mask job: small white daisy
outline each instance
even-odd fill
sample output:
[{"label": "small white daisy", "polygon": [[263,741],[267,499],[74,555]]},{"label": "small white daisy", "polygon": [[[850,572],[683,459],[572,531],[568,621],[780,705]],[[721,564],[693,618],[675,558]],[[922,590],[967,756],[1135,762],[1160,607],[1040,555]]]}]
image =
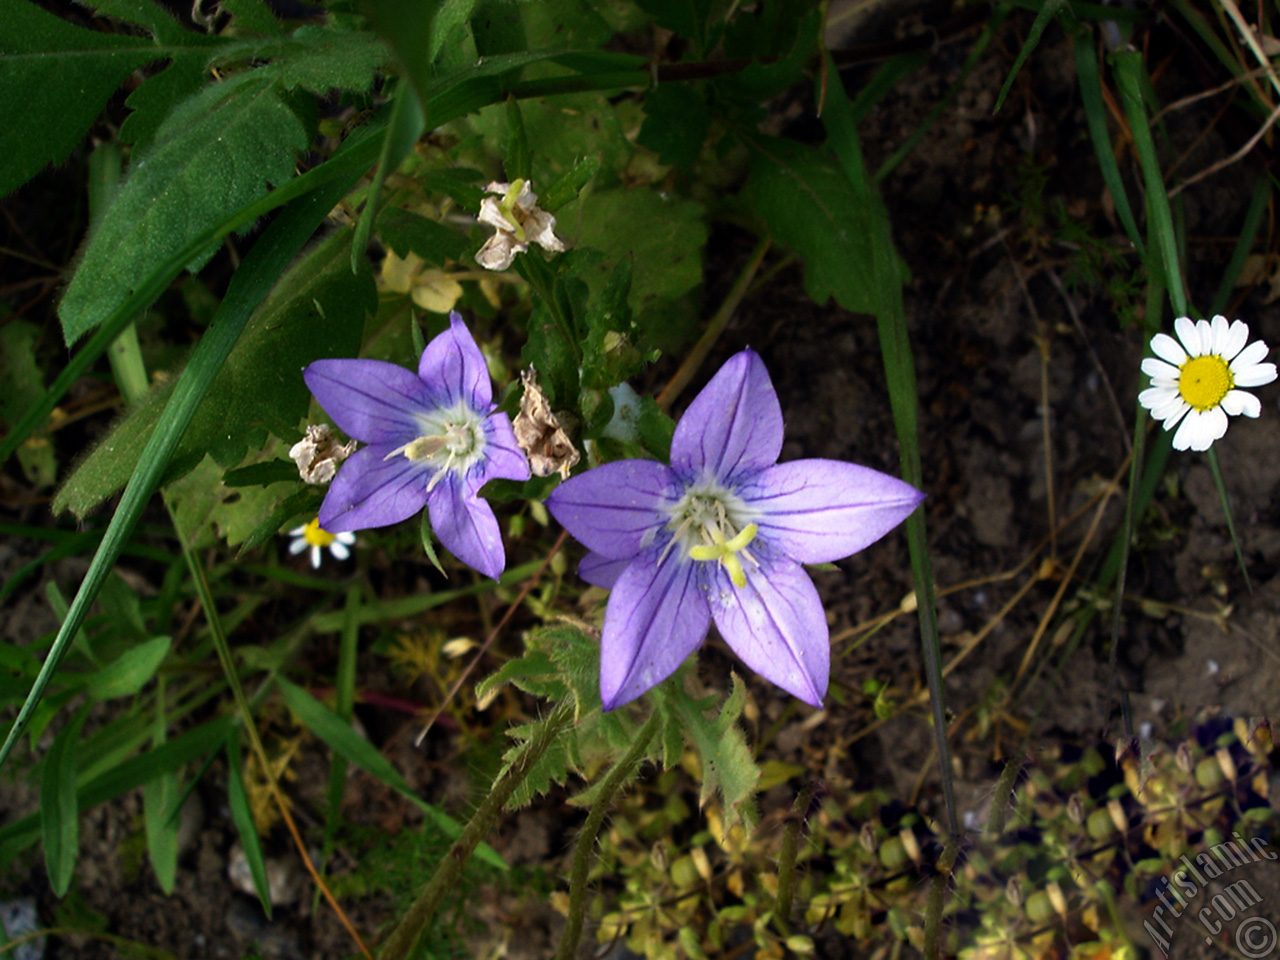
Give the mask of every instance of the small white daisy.
[{"label": "small white daisy", "polygon": [[356,541],[355,533],[349,532],[334,534],[320,528],[319,519],[315,518],[309,523],[291,530],[290,534],[293,538],[288,550],[291,555],[298,555],[309,548],[312,569],[318,569],[321,562],[323,549],[327,547],[332,556],[338,560],[346,560],[350,555],[350,548]]},{"label": "small white daisy", "polygon": [[1237,388],[1262,386],[1277,379],[1276,364],[1261,362],[1269,351],[1264,341],[1248,344],[1248,326],[1240,319],[1230,323],[1220,314],[1211,321],[1179,318],[1174,322],[1178,340],[1159,332],[1150,343],[1155,356],[1143,360],[1141,369],[1151,378],[1151,386],[1139,395],[1139,401],[1168,431],[1182,421],[1173,441],[1173,449],[1204,451],[1227,432],[1228,415],[1260,416],[1261,402],[1253,395]]}]

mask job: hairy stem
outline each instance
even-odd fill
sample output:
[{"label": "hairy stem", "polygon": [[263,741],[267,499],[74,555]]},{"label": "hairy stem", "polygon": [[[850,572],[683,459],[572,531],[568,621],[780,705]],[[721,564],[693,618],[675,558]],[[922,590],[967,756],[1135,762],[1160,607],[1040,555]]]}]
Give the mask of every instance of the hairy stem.
[{"label": "hairy stem", "polygon": [[592,851],[605,817],[611,808],[612,798],[619,788],[631,778],[639,764],[643,760],[649,744],[658,730],[659,714],[654,710],[636,736],[631,748],[612,768],[604,781],[579,834],[571,867],[569,908],[567,922],[555,956],[557,960],[573,960],[582,934],[587,902],[587,883]]},{"label": "hairy stem", "polygon": [[565,703],[560,705],[542,724],[524,752],[497,781],[410,908],[379,951],[379,960],[407,960],[421,935],[426,931],[446,894],[456,887],[474,850],[491,829],[498,816],[514,791],[550,746],[573,721],[573,704]]},{"label": "hairy stem", "polygon": [[795,884],[795,870],[801,832],[818,787],[817,781],[810,781],[799,793],[785,830],[779,855],[778,883],[775,910],[775,919],[784,936],[789,935],[789,920],[793,903]]}]

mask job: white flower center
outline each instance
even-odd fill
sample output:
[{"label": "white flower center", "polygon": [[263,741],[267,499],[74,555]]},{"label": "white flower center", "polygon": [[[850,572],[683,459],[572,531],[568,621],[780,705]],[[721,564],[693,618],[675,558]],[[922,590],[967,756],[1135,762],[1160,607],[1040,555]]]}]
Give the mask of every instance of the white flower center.
[{"label": "white flower center", "polygon": [[429,493],[448,472],[465,473],[484,453],[485,438],[481,416],[463,402],[447,410],[437,410],[418,416],[420,435],[415,439],[391,451],[384,460],[400,455],[415,463],[421,463],[435,468],[435,474],[427,485]]},{"label": "white flower center", "polygon": [[679,545],[682,557],[701,562],[717,562],[726,569],[734,586],[740,588],[746,585],[746,573],[741,560],[746,559],[753,568],[760,564],[747,548],[756,535],[758,527],[752,520],[753,513],[739,497],[713,480],[704,480],[687,488],[684,495],[671,510],[667,528],[672,531],[672,538],[658,560],[659,566],[673,547]]}]

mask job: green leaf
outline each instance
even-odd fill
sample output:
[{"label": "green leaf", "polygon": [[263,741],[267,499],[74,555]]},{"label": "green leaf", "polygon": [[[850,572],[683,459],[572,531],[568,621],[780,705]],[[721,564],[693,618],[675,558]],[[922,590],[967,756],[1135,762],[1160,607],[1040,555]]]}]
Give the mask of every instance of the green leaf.
[{"label": "green leaf", "polygon": [[131,143],[141,150],[149,149],[162,125],[172,110],[201,89],[208,78],[208,51],[198,46],[187,53],[176,54],[165,69],[147,78],[125,101],[131,112],[120,128],[120,140],[125,143]]},{"label": "green leaf", "polygon": [[161,56],[153,44],[144,39],[87,30],[75,26],[24,0],[0,0],[0,90],[5,106],[5,121],[0,131],[0,197],[10,193],[50,163],[61,163],[81,140],[118,86],[132,71]]},{"label": "green leaf", "polygon": [[1068,0],[1045,0],[1038,12],[1026,39],[1021,47],[1005,81],[1001,88],[992,112],[993,114],[999,111],[1017,75],[1027,59],[1037,46],[1044,31],[1062,8],[1066,6]]},{"label": "green leaf", "polygon": [[[363,316],[376,309],[376,288],[367,263],[354,277],[349,270],[350,233],[337,232],[296,262],[274,287],[268,299],[255,311],[244,332],[212,384],[208,396],[176,450],[163,481],[168,484],[193,470],[207,452],[225,467],[238,464],[250,449],[263,449],[269,432],[291,442],[300,420],[306,416],[311,400],[300,370],[321,357],[354,356],[359,350]],[[131,411],[82,462],[55,498],[54,511],[70,510],[80,517],[124,485],[177,387],[171,385]]]},{"label": "green leaf", "polygon": [[703,252],[708,234],[701,204],[664,195],[644,187],[593,192],[565,205],[559,218],[558,232],[581,247],[591,247],[604,252],[607,258],[582,275],[594,292],[603,290],[610,281],[613,265],[625,259],[632,260],[632,281],[628,302],[636,317],[650,310],[657,311],[701,284]]},{"label": "green leaf", "polygon": [[789,141],[763,137],[750,139],[751,171],[746,193],[754,211],[776,240],[794,251],[804,263],[806,292],[819,305],[833,297],[847,311],[873,313],[871,242],[869,226],[870,213],[835,160],[825,150]]},{"label": "green leaf", "polygon": [[745,703],[746,689],[740,678],[734,673],[732,690],[717,713],[708,717],[704,707],[690,698],[679,682],[667,682],[657,688],[660,707],[664,712],[665,725],[676,725],[683,729],[685,736],[698,753],[701,765],[701,784],[700,804],[704,806],[713,794],[719,794],[723,804],[726,828],[739,818],[751,829],[758,819],[753,799],[761,775],[738,721]]},{"label": "green leaf", "polygon": [[307,25],[296,30],[283,47],[270,51],[273,61],[268,70],[287,89],[304,88],[323,95],[334,88],[363,93],[371,88],[377,69],[388,57],[388,50],[378,38],[366,32],[316,25]]},{"label": "green leaf", "polygon": [[[28,408],[38,401],[44,391],[43,376],[35,355],[35,346],[39,330],[33,323],[20,319],[12,319],[0,329],[0,420],[7,425],[16,424]],[[19,462],[28,481],[38,487],[46,486],[56,479],[57,465],[53,446],[46,431],[32,434],[18,450]]]},{"label": "green leaf", "polygon": [[[338,754],[410,800],[450,838],[456,838],[461,832],[461,826],[451,817],[419,798],[409,786],[397,769],[347,722],[304,690],[278,676],[276,680],[286,703],[302,725]],[[505,868],[506,864],[499,855],[486,845],[481,845],[478,856],[494,866]]]},{"label": "green leaf", "polygon": [[600,170],[601,160],[599,155],[591,154],[577,161],[572,168],[556,181],[543,193],[539,194],[539,206],[553,214],[570,201],[577,198],[581,192]]},{"label": "green leaf", "polygon": [[238,833],[255,889],[267,919],[272,917],[272,907],[265,861],[243,778],[238,732],[233,729],[226,742],[228,770],[227,794],[232,819]]},{"label": "green leaf", "polygon": [[[133,292],[137,277],[145,274],[232,212],[266,194],[269,187],[286,182],[293,174],[293,157],[308,145],[304,125],[281,98],[277,86],[251,72],[200,92],[175,109],[159,130],[153,146],[135,157],[118,194],[89,240],[82,261],[65,294],[59,310],[68,345],[93,329]],[[197,270],[217,249],[216,244],[199,253],[187,266]]]},{"label": "green leaf", "polygon": [[646,94],[644,105],[646,117],[636,141],[657,153],[662,163],[691,167],[699,157],[710,126],[710,115],[704,96],[698,88],[690,84],[668,83],[660,86]]},{"label": "green leaf", "polygon": [[428,511],[424,510],[421,515],[420,530],[420,539],[426,555],[430,563],[447,579],[447,574],[441,564],[434,546],[432,530]]},{"label": "green leaf", "polygon": [[428,264],[441,266],[448,260],[461,260],[468,246],[467,238],[457,231],[420,215],[399,209],[388,209],[379,217],[377,232],[383,243],[403,259],[411,253],[416,255]]},{"label": "green leaf", "polygon": [[40,817],[44,843],[45,859],[51,888],[58,898],[65,896],[69,888],[78,857],[79,831],[76,783],[78,764],[77,748],[86,711],[82,710],[56,736],[42,766]]},{"label": "green leaf", "polygon": [[[144,823],[149,858],[160,888],[167,896],[172,895],[175,886],[178,854],[178,810],[173,809],[179,795],[176,773],[166,770],[144,786]],[[160,694],[157,698],[154,728],[154,742],[157,747],[166,741],[166,722],[162,682]]]},{"label": "green leaf", "polygon": [[396,86],[387,134],[384,139],[379,159],[356,230],[350,253],[352,273],[358,272],[363,264],[367,266],[365,253],[379,212],[380,200],[386,178],[398,168],[403,160],[410,154],[425,128],[425,117],[415,88],[410,83],[401,83]]},{"label": "green leaf", "polygon": [[153,638],[127,650],[114,660],[94,672],[85,688],[96,701],[135,695],[152,678],[167,655],[171,645],[171,639],[166,636]]},{"label": "green leaf", "polygon": [[298,481],[298,467],[291,460],[273,459],[228,471],[223,478],[223,483],[230,488],[249,486],[269,486],[275,483]]}]

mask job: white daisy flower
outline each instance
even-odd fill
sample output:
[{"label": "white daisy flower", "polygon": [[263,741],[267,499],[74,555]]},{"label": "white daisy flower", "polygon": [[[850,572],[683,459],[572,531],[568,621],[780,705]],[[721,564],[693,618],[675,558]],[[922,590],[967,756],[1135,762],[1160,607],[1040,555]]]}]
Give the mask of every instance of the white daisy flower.
[{"label": "white daisy flower", "polygon": [[556,217],[536,206],[537,195],[533,192],[529,181],[518,179],[512,183],[492,182],[486,186],[486,193],[499,195],[501,200],[490,197],[483,198],[478,219],[481,223],[495,227],[497,231],[476,254],[476,260],[485,269],[499,271],[508,269],[517,254],[527,250],[530,242],[535,243],[552,252],[562,252],[567,248],[554,233]]},{"label": "white daisy flower", "polygon": [[331,555],[338,560],[346,560],[350,555],[350,548],[356,541],[355,533],[349,532],[334,534],[320,528],[318,516],[308,524],[295,528],[289,532],[293,539],[289,547],[289,555],[297,555],[309,549],[312,569],[318,569],[321,562],[323,549],[327,547]]},{"label": "white daisy flower", "polygon": [[1237,388],[1262,386],[1277,379],[1276,364],[1262,362],[1269,350],[1262,340],[1248,345],[1248,326],[1240,319],[1230,323],[1220,314],[1211,321],[1179,318],[1174,322],[1177,339],[1159,332],[1150,343],[1155,356],[1143,360],[1141,368],[1151,379],[1151,386],[1139,395],[1139,401],[1168,431],[1182,421],[1173,441],[1173,449],[1204,451],[1227,432],[1228,415],[1245,415],[1256,419],[1261,413],[1261,403],[1254,395]]}]

